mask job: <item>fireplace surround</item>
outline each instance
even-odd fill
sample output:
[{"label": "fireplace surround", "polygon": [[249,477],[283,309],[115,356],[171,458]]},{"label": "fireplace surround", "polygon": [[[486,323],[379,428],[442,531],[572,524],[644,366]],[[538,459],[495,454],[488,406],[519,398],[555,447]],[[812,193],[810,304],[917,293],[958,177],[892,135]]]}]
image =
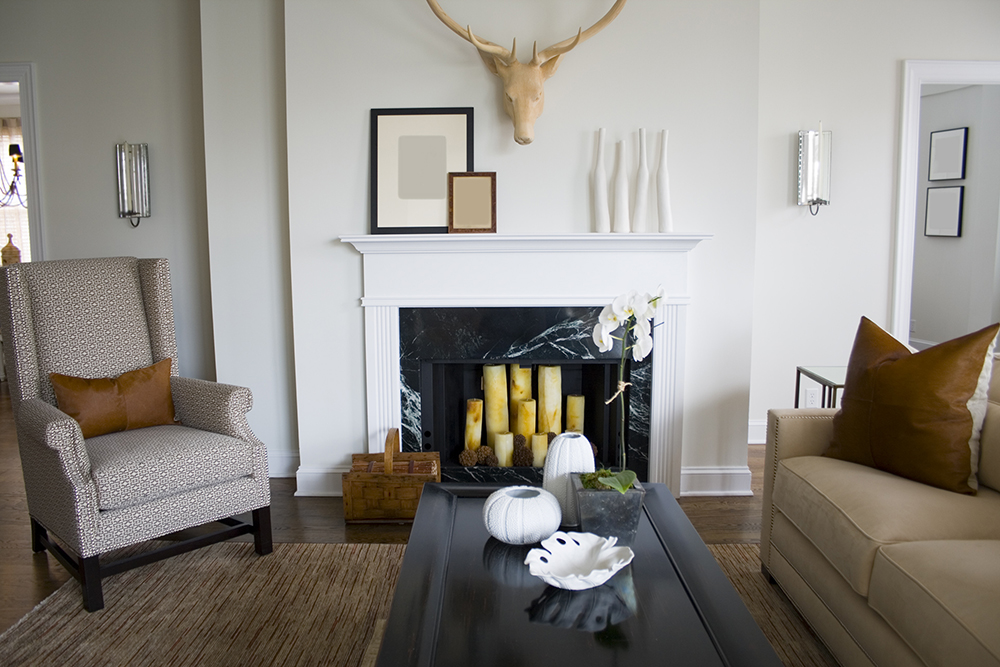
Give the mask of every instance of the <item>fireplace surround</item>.
[{"label": "fireplace surround", "polygon": [[372,235],[340,237],[363,255],[365,340],[368,452],[383,451],[386,430],[402,424],[400,341],[400,308],[469,308],[602,307],[629,289],[652,292],[661,284],[666,295],[657,309],[650,377],[648,480],[666,483],[675,495],[679,494],[683,410],[684,360],[687,308],[689,301],[689,253],[709,235],[651,234],[520,235]]}]

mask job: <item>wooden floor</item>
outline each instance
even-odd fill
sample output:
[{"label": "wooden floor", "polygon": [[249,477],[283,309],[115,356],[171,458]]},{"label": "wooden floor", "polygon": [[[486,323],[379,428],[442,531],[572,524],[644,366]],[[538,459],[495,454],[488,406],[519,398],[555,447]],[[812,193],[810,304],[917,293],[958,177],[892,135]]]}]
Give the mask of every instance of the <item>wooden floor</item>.
[{"label": "wooden floor", "polygon": [[[46,555],[31,553],[29,521],[7,383],[0,384],[0,633],[72,577],[54,560]],[[344,522],[341,498],[294,497],[295,479],[271,479],[273,539],[277,542],[300,543],[333,543],[356,542],[406,543],[409,533],[409,525],[347,526]],[[706,543],[759,542],[763,459],[763,445],[750,445],[749,462],[752,474],[754,497],[684,497],[679,502]]]}]

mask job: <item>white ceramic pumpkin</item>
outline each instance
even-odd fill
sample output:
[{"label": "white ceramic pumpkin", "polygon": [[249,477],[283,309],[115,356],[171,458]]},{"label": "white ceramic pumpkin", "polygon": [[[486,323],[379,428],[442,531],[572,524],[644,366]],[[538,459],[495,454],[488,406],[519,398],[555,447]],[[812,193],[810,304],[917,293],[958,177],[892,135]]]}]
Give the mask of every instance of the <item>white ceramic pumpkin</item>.
[{"label": "white ceramic pumpkin", "polygon": [[556,436],[550,443],[544,467],[543,480],[543,488],[554,495],[561,506],[564,525],[574,526],[579,524],[576,497],[570,479],[572,473],[595,472],[595,462],[592,445],[584,435],[574,432],[568,432]]},{"label": "white ceramic pumpkin", "polygon": [[497,539],[508,544],[533,544],[545,539],[559,529],[562,515],[559,503],[555,497],[546,490],[530,486],[514,486],[500,489],[489,496],[483,505],[483,519],[488,532]]}]

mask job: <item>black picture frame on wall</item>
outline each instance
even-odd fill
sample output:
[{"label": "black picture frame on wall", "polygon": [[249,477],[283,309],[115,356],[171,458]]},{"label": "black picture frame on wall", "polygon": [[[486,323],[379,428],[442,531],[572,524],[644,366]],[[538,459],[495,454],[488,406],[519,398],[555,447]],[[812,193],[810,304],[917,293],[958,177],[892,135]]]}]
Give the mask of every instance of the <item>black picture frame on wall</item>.
[{"label": "black picture frame on wall", "polygon": [[930,132],[930,141],[928,175],[928,181],[960,180],[965,178],[966,166],[966,156],[968,137],[968,126],[946,130]]},{"label": "black picture frame on wall", "polygon": [[448,172],[473,172],[473,107],[456,107],[452,108],[422,108],[370,109],[370,234],[424,234],[448,232]]},{"label": "black picture frame on wall", "polygon": [[925,226],[924,235],[930,237],[961,237],[964,196],[964,186],[952,186],[948,187],[932,187],[927,189],[925,216]]}]

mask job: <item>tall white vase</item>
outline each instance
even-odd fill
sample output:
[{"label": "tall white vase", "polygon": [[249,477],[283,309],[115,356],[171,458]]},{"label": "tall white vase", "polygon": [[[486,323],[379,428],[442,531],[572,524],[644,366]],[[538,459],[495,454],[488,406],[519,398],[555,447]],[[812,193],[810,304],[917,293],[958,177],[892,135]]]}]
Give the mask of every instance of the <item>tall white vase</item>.
[{"label": "tall white vase", "polygon": [[669,174],[667,160],[668,130],[663,130],[662,135],[658,169],[656,176],[658,221],[659,233],[673,233],[673,224],[669,186]]},{"label": "tall white vase", "polygon": [[592,181],[595,227],[595,231],[599,233],[607,233],[611,231],[611,223],[608,198],[608,178],[604,161],[604,151],[605,129],[601,127],[598,132],[598,142],[595,167],[593,172]]},{"label": "tall white vase", "polygon": [[639,128],[639,163],[636,178],[636,191],[631,228],[632,232],[641,233],[646,230],[647,209],[648,205],[649,178],[650,174],[647,166],[646,143],[646,134],[644,128]]},{"label": "tall white vase", "polygon": [[629,206],[629,191],[627,169],[625,162],[625,141],[619,141],[616,145],[614,188],[614,204],[612,222],[612,231],[616,233],[628,233],[630,229]]}]

